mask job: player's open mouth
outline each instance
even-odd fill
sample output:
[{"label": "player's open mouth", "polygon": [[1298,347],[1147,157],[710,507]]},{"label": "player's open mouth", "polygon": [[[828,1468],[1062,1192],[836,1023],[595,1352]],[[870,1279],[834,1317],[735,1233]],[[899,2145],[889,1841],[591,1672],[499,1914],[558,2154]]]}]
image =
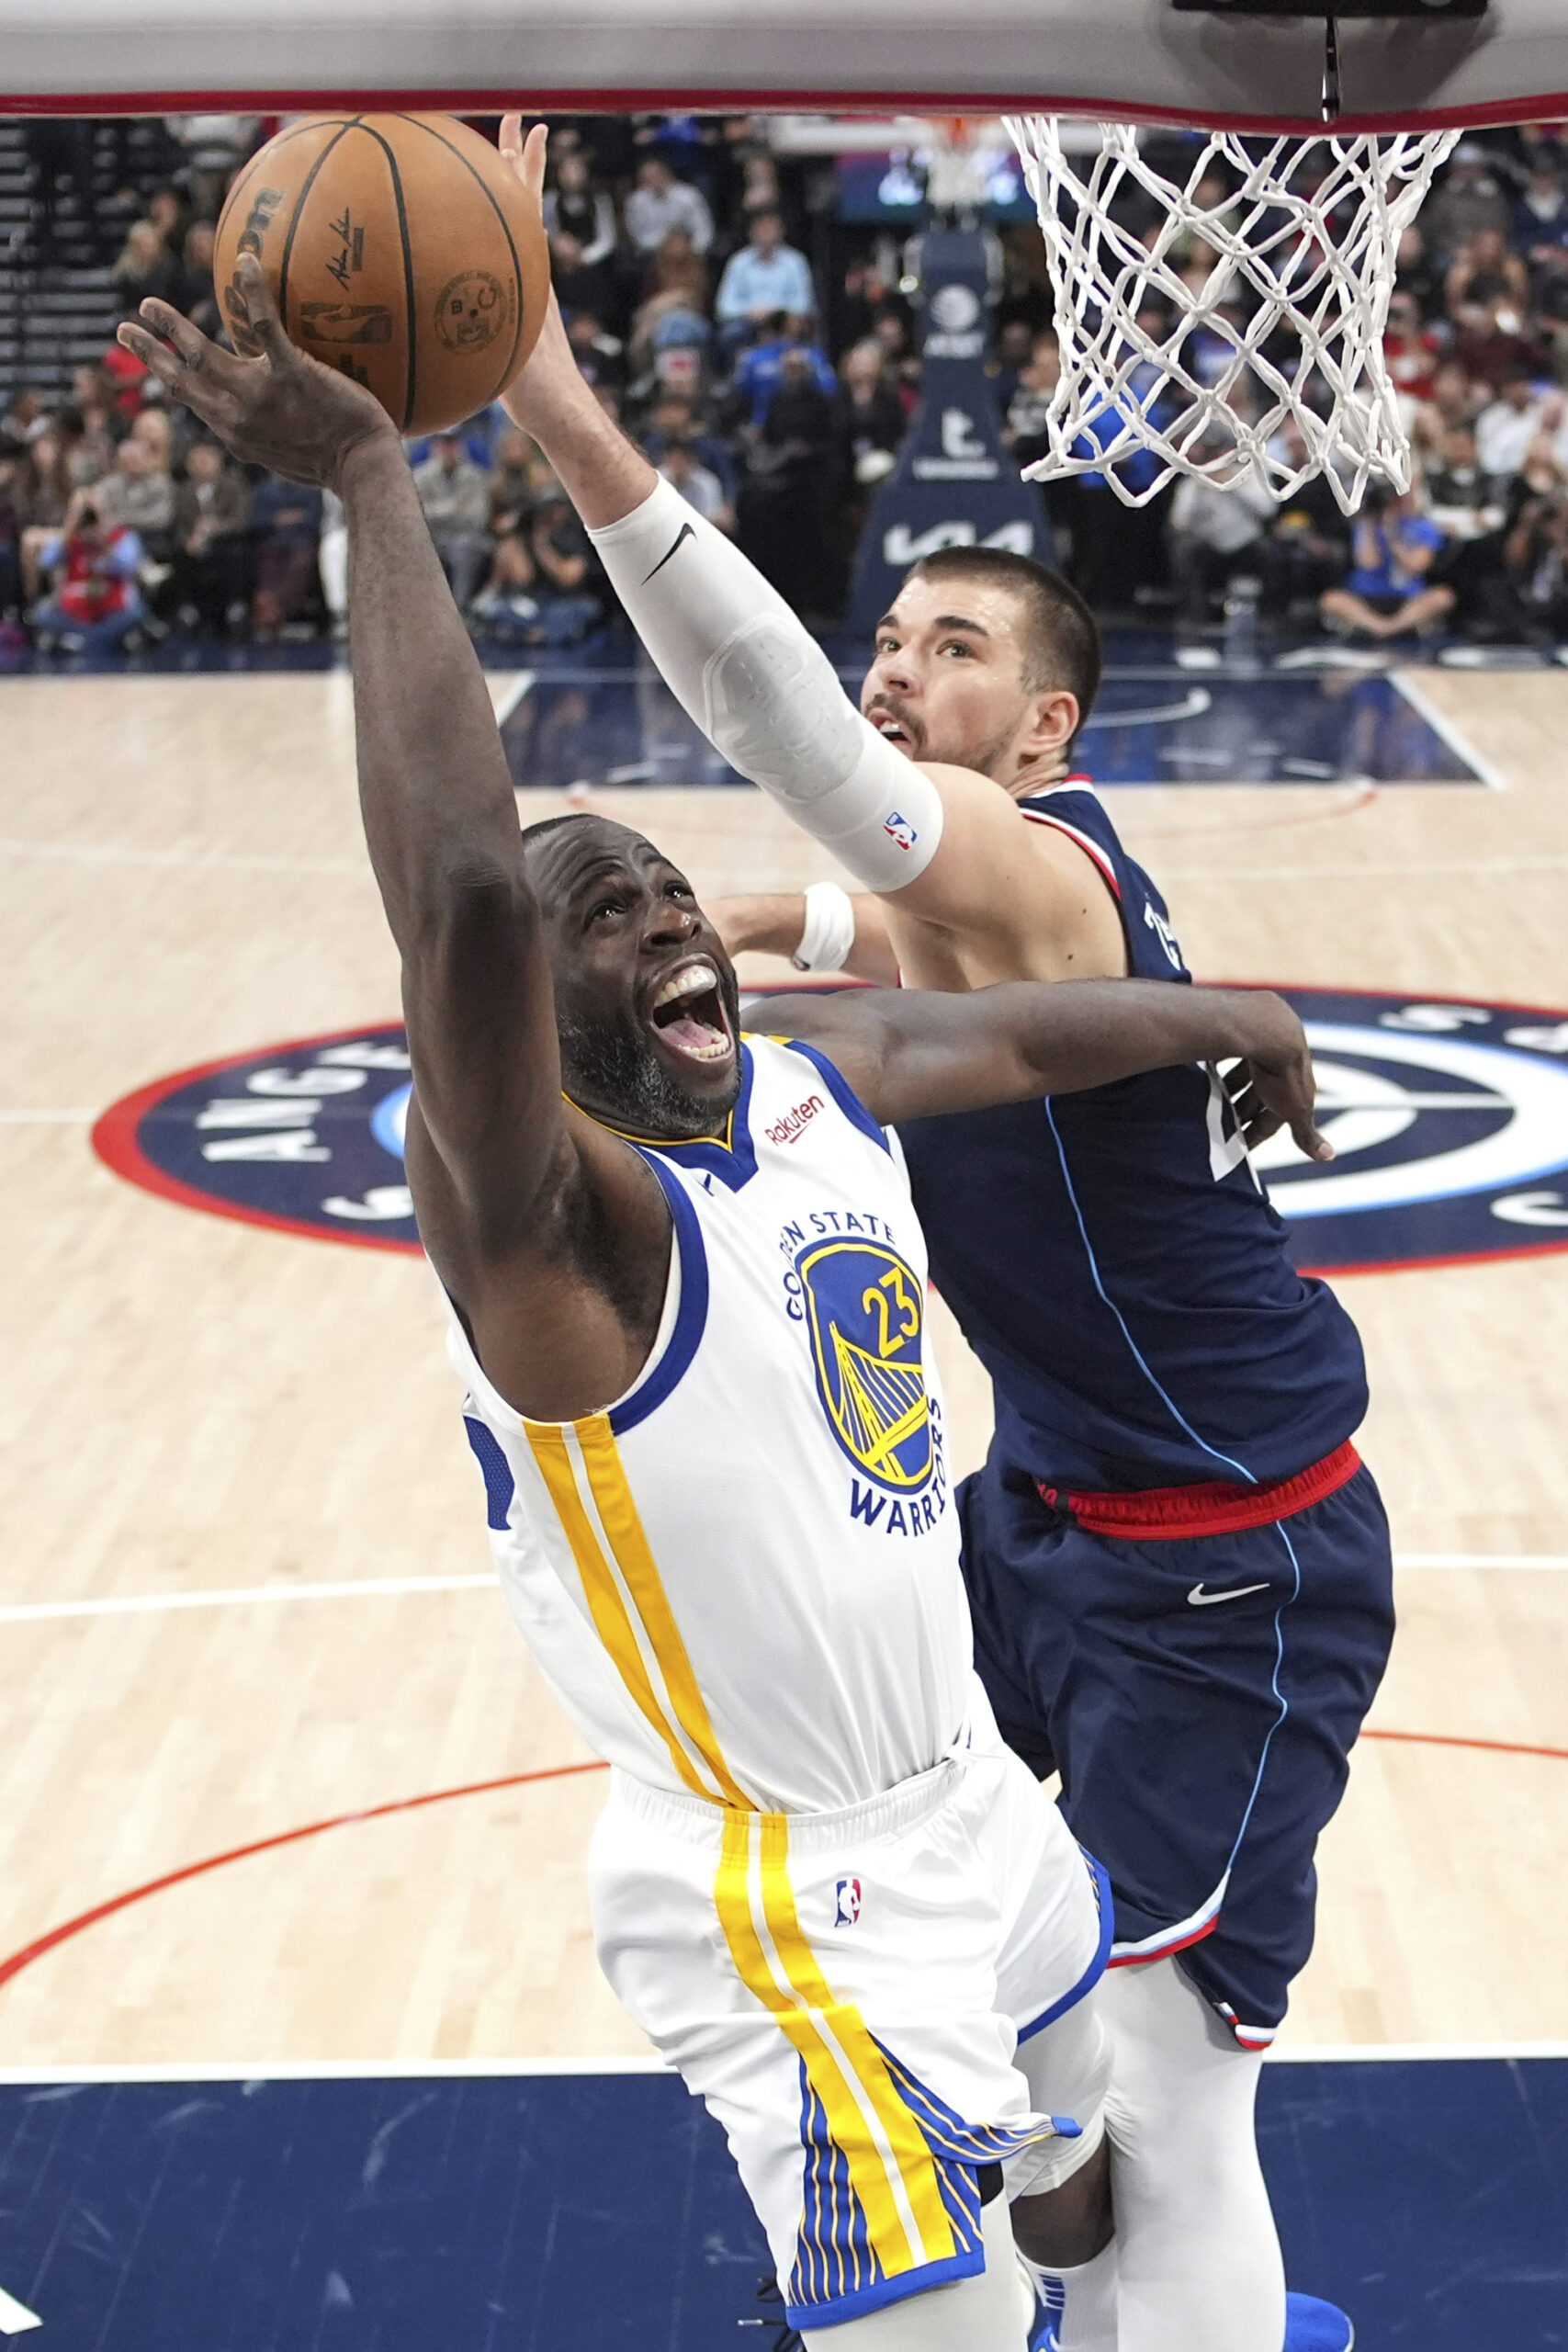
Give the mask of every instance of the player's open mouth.
[{"label": "player's open mouth", "polygon": [[914,731],[907,722],[886,709],[871,713],[872,723],[884,740],[912,752],[917,748]]},{"label": "player's open mouth", "polygon": [[705,958],[683,964],[662,982],[653,995],[649,1007],[649,1023],[664,1045],[686,1059],[710,1064],[729,1060],[735,1049],[716,971]]}]

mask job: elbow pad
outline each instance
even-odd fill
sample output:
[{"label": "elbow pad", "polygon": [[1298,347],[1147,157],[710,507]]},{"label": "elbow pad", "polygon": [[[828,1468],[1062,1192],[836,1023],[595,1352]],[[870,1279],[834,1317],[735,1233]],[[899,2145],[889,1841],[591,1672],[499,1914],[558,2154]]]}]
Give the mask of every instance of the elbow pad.
[{"label": "elbow pad", "polygon": [[637,633],[682,707],[730,764],[774,797],[804,830],[834,852],[863,888],[883,893],[899,890],[924,871],[941,839],[943,806],[932,782],[880,737],[848,699],[828,657],[784,603],[732,544],[662,481],[643,504],[616,523],[589,534]]}]

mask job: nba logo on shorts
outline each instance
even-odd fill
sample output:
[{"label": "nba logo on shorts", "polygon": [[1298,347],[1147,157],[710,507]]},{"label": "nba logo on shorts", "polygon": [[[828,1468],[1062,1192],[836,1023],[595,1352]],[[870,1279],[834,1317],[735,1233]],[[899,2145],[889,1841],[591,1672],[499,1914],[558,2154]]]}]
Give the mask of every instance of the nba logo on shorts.
[{"label": "nba logo on shorts", "polygon": [[855,1925],[858,1921],[862,1906],[862,1885],[858,1877],[848,1877],[838,1880],[836,1889],[837,1902],[834,1927]]},{"label": "nba logo on shorts", "polygon": [[899,847],[907,851],[912,847],[918,838],[917,831],[900,812],[893,811],[885,820],[885,831]]}]

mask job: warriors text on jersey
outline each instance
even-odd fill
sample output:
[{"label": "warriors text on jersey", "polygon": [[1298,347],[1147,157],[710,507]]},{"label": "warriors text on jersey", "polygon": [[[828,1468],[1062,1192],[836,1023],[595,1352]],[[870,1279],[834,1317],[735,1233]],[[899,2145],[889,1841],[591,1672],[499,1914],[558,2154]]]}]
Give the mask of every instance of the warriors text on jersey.
[{"label": "warriors text on jersey", "polygon": [[820,1811],[860,1803],[935,1766],[958,1736],[972,1706],[971,1643],[946,1463],[941,1396],[925,1341],[926,1254],[903,1170],[881,1132],[833,1066],[809,1048],[756,1037],[743,1043],[743,1085],[725,1141],[638,1144],[670,1201],[674,1230],[667,1300],[657,1344],[635,1387],[617,1403],[570,1424],[532,1422],[502,1400],[456,1328],[451,1352],[467,1386],[469,1437],[485,1476],[492,1547],[509,1603],[541,1667],[585,1739],[642,1781],[755,1811]]},{"label": "warriors text on jersey", "polygon": [[[1056,1098],[906,1125],[900,1131],[935,1282],[996,1384],[998,1449],[1038,1479],[1070,1489],[1145,1489],[1194,1482],[1249,1484],[1292,1476],[1341,1445],[1363,1419],[1367,1399],[1361,1349],[1352,1322],[1325,1284],[1298,1275],[1286,1252],[1282,1223],[1255,1177],[1217,1076],[1191,1064]],[[1120,909],[1133,977],[1189,980],[1160,893],[1124,850],[1088,781],[1077,778],[1021,802],[1025,818],[1066,832],[1095,864]]]}]

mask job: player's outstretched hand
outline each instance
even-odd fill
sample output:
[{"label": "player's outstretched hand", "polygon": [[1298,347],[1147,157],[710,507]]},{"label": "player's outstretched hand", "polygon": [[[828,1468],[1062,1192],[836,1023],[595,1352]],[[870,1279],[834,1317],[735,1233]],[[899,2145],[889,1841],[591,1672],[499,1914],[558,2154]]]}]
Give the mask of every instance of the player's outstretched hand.
[{"label": "player's outstretched hand", "polygon": [[118,338],[243,462],[260,464],[295,482],[333,486],[350,450],[376,435],[398,436],[389,416],[368,390],[300,352],[286,336],[265,272],[253,254],[240,256],[234,279],[245,316],[231,321],[238,352],[226,352],[167,303],[150,297],[140,305],[141,323],[122,322]]},{"label": "player's outstretched hand", "polygon": [[[567,334],[553,288],[548,295],[546,317],[527,362],[502,398],[513,421],[529,432],[546,429],[561,406],[590,398]],[[534,205],[541,206],[547,155],[547,131],[545,124],[536,123],[525,137],[520,114],[503,116],[499,138],[499,152]]]},{"label": "player's outstretched hand", "polygon": [[1334,1159],[1334,1148],[1314,1124],[1315,1080],[1309,1046],[1298,1016],[1283,999],[1267,989],[1236,992],[1242,1013],[1243,1059],[1226,1075],[1226,1087],[1243,1136],[1250,1149],[1287,1126],[1302,1153],[1317,1162]]}]

